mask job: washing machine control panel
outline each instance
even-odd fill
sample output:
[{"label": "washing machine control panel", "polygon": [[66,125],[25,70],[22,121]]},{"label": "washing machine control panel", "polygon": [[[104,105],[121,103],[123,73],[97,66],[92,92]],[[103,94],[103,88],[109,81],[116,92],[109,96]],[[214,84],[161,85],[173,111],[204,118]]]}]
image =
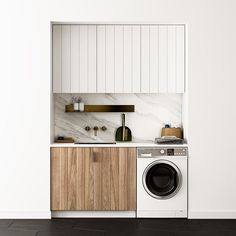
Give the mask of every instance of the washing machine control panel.
[{"label": "washing machine control panel", "polygon": [[166,156],[187,156],[187,148],[143,148],[139,148],[138,151],[138,157],[149,157]]}]

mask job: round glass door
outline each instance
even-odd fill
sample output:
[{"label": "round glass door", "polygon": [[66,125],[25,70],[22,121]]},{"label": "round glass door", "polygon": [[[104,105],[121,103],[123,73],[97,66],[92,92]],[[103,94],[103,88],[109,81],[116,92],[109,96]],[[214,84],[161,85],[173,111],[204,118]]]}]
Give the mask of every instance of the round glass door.
[{"label": "round glass door", "polygon": [[145,170],[143,176],[143,184],[145,189],[148,193],[150,195],[155,198],[162,199],[167,199],[173,197],[179,190],[181,186],[182,179],[180,171],[176,165],[169,161],[163,160],[159,160],[150,164]]}]

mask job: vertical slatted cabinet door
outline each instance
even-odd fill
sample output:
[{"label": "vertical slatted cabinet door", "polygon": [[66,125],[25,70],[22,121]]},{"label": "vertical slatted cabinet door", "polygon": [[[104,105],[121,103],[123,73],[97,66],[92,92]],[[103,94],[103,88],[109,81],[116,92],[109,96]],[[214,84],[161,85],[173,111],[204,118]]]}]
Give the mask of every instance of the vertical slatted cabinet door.
[{"label": "vertical slatted cabinet door", "polygon": [[84,93],[86,93],[88,90],[88,26],[86,25],[80,25],[80,30],[79,37],[80,35],[79,42],[79,50],[80,52],[79,57],[79,65],[80,71],[79,69],[80,74],[79,89],[80,87],[79,92]]},{"label": "vertical slatted cabinet door", "polygon": [[141,37],[140,29],[140,25],[133,25],[132,28],[132,91],[130,92],[136,93],[140,93],[141,90],[140,85],[140,63],[140,35]]},{"label": "vertical slatted cabinet door", "polygon": [[66,148],[68,154],[67,157],[67,190],[68,188],[67,195],[67,210],[75,210],[77,207],[77,201],[78,191],[77,187],[78,183],[77,184],[78,179],[77,174],[78,174],[77,165],[77,149],[75,148]]},{"label": "vertical slatted cabinet door", "polygon": [[167,81],[168,87],[167,89],[168,93],[175,93],[176,91],[176,26],[174,25],[169,25],[167,29],[167,33],[168,37],[167,42],[167,54],[168,62],[167,66],[168,70]]},{"label": "vertical slatted cabinet door", "polygon": [[93,195],[94,203],[93,210],[110,210],[111,208],[111,200],[110,187],[111,189],[110,182],[110,148],[91,148],[92,155],[93,175]]},{"label": "vertical slatted cabinet door", "polygon": [[105,93],[106,91],[106,26],[104,25],[97,25],[97,93]]},{"label": "vertical slatted cabinet door", "polygon": [[101,160],[101,206],[100,210],[111,210],[111,172],[110,161],[111,153],[111,149],[109,148],[100,148],[100,153],[101,157],[100,162]]},{"label": "vertical slatted cabinet door", "polygon": [[149,93],[150,91],[150,26],[148,25],[141,25],[141,93]]},{"label": "vertical slatted cabinet door", "polygon": [[132,26],[130,25],[124,25],[124,52],[123,50],[124,58],[124,75],[123,79],[124,79],[123,83],[124,85],[123,92],[126,93],[131,93],[132,91]]},{"label": "vertical slatted cabinet door", "polygon": [[128,209],[126,210],[136,210],[136,195],[137,197],[136,188],[136,148],[127,148],[127,164],[128,170],[127,177],[128,175],[127,182],[128,188],[127,197]]},{"label": "vertical slatted cabinet door", "polygon": [[111,192],[111,210],[119,210],[119,149],[117,148],[111,148],[110,165],[111,170],[110,168],[111,174],[110,172],[111,184],[110,190]]},{"label": "vertical slatted cabinet door", "polygon": [[71,48],[70,52],[71,58],[71,68],[70,66],[71,74],[71,93],[96,93],[96,25],[71,25]]},{"label": "vertical slatted cabinet door", "polygon": [[150,68],[150,93],[158,93],[159,83],[159,77],[158,75],[159,67],[158,63],[159,59],[159,53],[158,48],[159,40],[158,38],[159,34],[159,30],[158,25],[150,25]]},{"label": "vertical slatted cabinet door", "polygon": [[61,70],[62,76],[62,88],[61,92],[64,93],[70,93],[71,89],[71,80],[70,69],[71,63],[70,59],[71,43],[71,26],[69,25],[62,25],[62,48],[61,46],[62,54]]},{"label": "vertical slatted cabinet door", "polygon": [[158,92],[161,93],[167,93],[168,91],[168,55],[167,57],[168,49],[167,51],[168,43],[167,45],[168,36],[167,25],[160,25],[159,28],[159,49],[158,47],[159,55],[159,61],[158,59],[159,64],[158,69],[159,67],[159,88]]},{"label": "vertical slatted cabinet door", "polygon": [[88,88],[87,92],[90,93],[96,93],[97,84],[96,71],[96,41],[97,43],[96,34],[96,25],[88,25]]},{"label": "vertical slatted cabinet door", "polygon": [[94,210],[94,170],[93,159],[94,157],[92,152],[92,148],[87,148],[86,153],[86,155],[84,155],[84,195],[84,210]]},{"label": "vertical slatted cabinet door", "polygon": [[52,57],[53,83],[53,93],[61,93],[62,88],[61,87],[61,60],[62,60],[61,56],[62,51],[61,53],[61,33],[62,35],[61,25],[53,25],[52,30]]},{"label": "vertical slatted cabinet door", "polygon": [[176,26],[176,89],[176,93],[184,93],[185,91],[185,26],[183,25],[180,25]]},{"label": "vertical slatted cabinet door", "polygon": [[114,93],[115,87],[115,83],[114,85],[115,80],[115,76],[114,72],[115,66],[115,60],[114,62],[115,57],[114,52],[115,54],[115,48],[114,42],[115,44],[115,38],[114,25],[106,25],[106,40],[105,38],[106,44],[106,49],[105,53],[106,61],[106,77],[105,75],[106,81],[106,89],[105,87],[106,93]]},{"label": "vertical slatted cabinet door", "polygon": [[67,175],[68,177],[67,168],[67,159],[68,157],[67,148],[51,148],[51,210],[67,210],[68,208],[68,196],[67,198],[68,192],[68,180]]},{"label": "vertical slatted cabinet door", "polygon": [[91,149],[92,153],[92,158],[93,178],[93,189],[94,187],[93,195],[94,203],[93,210],[101,210],[102,208],[102,157],[103,159],[102,155],[101,148],[93,148]]},{"label": "vertical slatted cabinet door", "polygon": [[115,50],[114,66],[115,82],[114,80],[115,86],[115,93],[123,93],[124,83],[123,85],[124,77],[124,59],[123,55],[124,47],[124,26],[122,25],[115,25],[114,28],[115,39],[114,46],[115,46],[114,50]]},{"label": "vertical slatted cabinet door", "polygon": [[136,148],[111,148],[110,167],[111,165],[111,184],[110,182],[111,190],[111,210],[120,210],[127,211],[136,209]]},{"label": "vertical slatted cabinet door", "polygon": [[86,189],[86,185],[85,179],[86,175],[85,172],[86,168],[85,162],[90,159],[90,148],[76,148],[76,185],[77,194],[76,197],[76,209],[74,210],[86,210],[86,195],[85,197]]},{"label": "vertical slatted cabinet door", "polygon": [[71,93],[76,93],[80,91],[80,83],[79,85],[80,77],[80,66],[79,62],[80,58],[80,49],[79,45],[80,35],[80,26],[78,25],[71,25],[71,53],[70,51],[71,59]]}]

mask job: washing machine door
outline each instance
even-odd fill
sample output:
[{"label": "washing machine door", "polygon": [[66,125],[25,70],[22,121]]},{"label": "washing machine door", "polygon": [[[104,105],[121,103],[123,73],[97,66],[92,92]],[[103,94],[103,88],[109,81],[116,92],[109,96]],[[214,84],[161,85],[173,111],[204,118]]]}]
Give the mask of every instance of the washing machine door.
[{"label": "washing machine door", "polygon": [[175,195],[176,195],[180,188],[182,183],[182,178],[181,173],[178,167],[173,163],[169,161],[165,160],[158,160],[153,162],[145,169],[145,170],[143,174],[143,185],[145,189],[148,194],[155,198],[162,199],[167,199],[171,198]]}]

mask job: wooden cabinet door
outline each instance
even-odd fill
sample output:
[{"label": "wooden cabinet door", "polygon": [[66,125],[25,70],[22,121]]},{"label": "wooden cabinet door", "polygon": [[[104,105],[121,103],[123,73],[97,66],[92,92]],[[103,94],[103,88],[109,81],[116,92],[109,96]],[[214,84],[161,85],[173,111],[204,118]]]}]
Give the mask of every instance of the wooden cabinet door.
[{"label": "wooden cabinet door", "polygon": [[111,148],[110,164],[111,168],[110,172],[111,178],[111,192],[110,190],[111,198],[111,210],[136,210],[136,148]]},{"label": "wooden cabinet door", "polygon": [[107,210],[136,210],[136,148],[51,148],[51,210]]},{"label": "wooden cabinet door", "polygon": [[68,153],[68,149],[66,148],[52,148],[51,151],[51,210],[63,210],[67,209],[67,204],[68,200],[67,196],[68,190],[67,173],[68,169],[67,167]]}]

